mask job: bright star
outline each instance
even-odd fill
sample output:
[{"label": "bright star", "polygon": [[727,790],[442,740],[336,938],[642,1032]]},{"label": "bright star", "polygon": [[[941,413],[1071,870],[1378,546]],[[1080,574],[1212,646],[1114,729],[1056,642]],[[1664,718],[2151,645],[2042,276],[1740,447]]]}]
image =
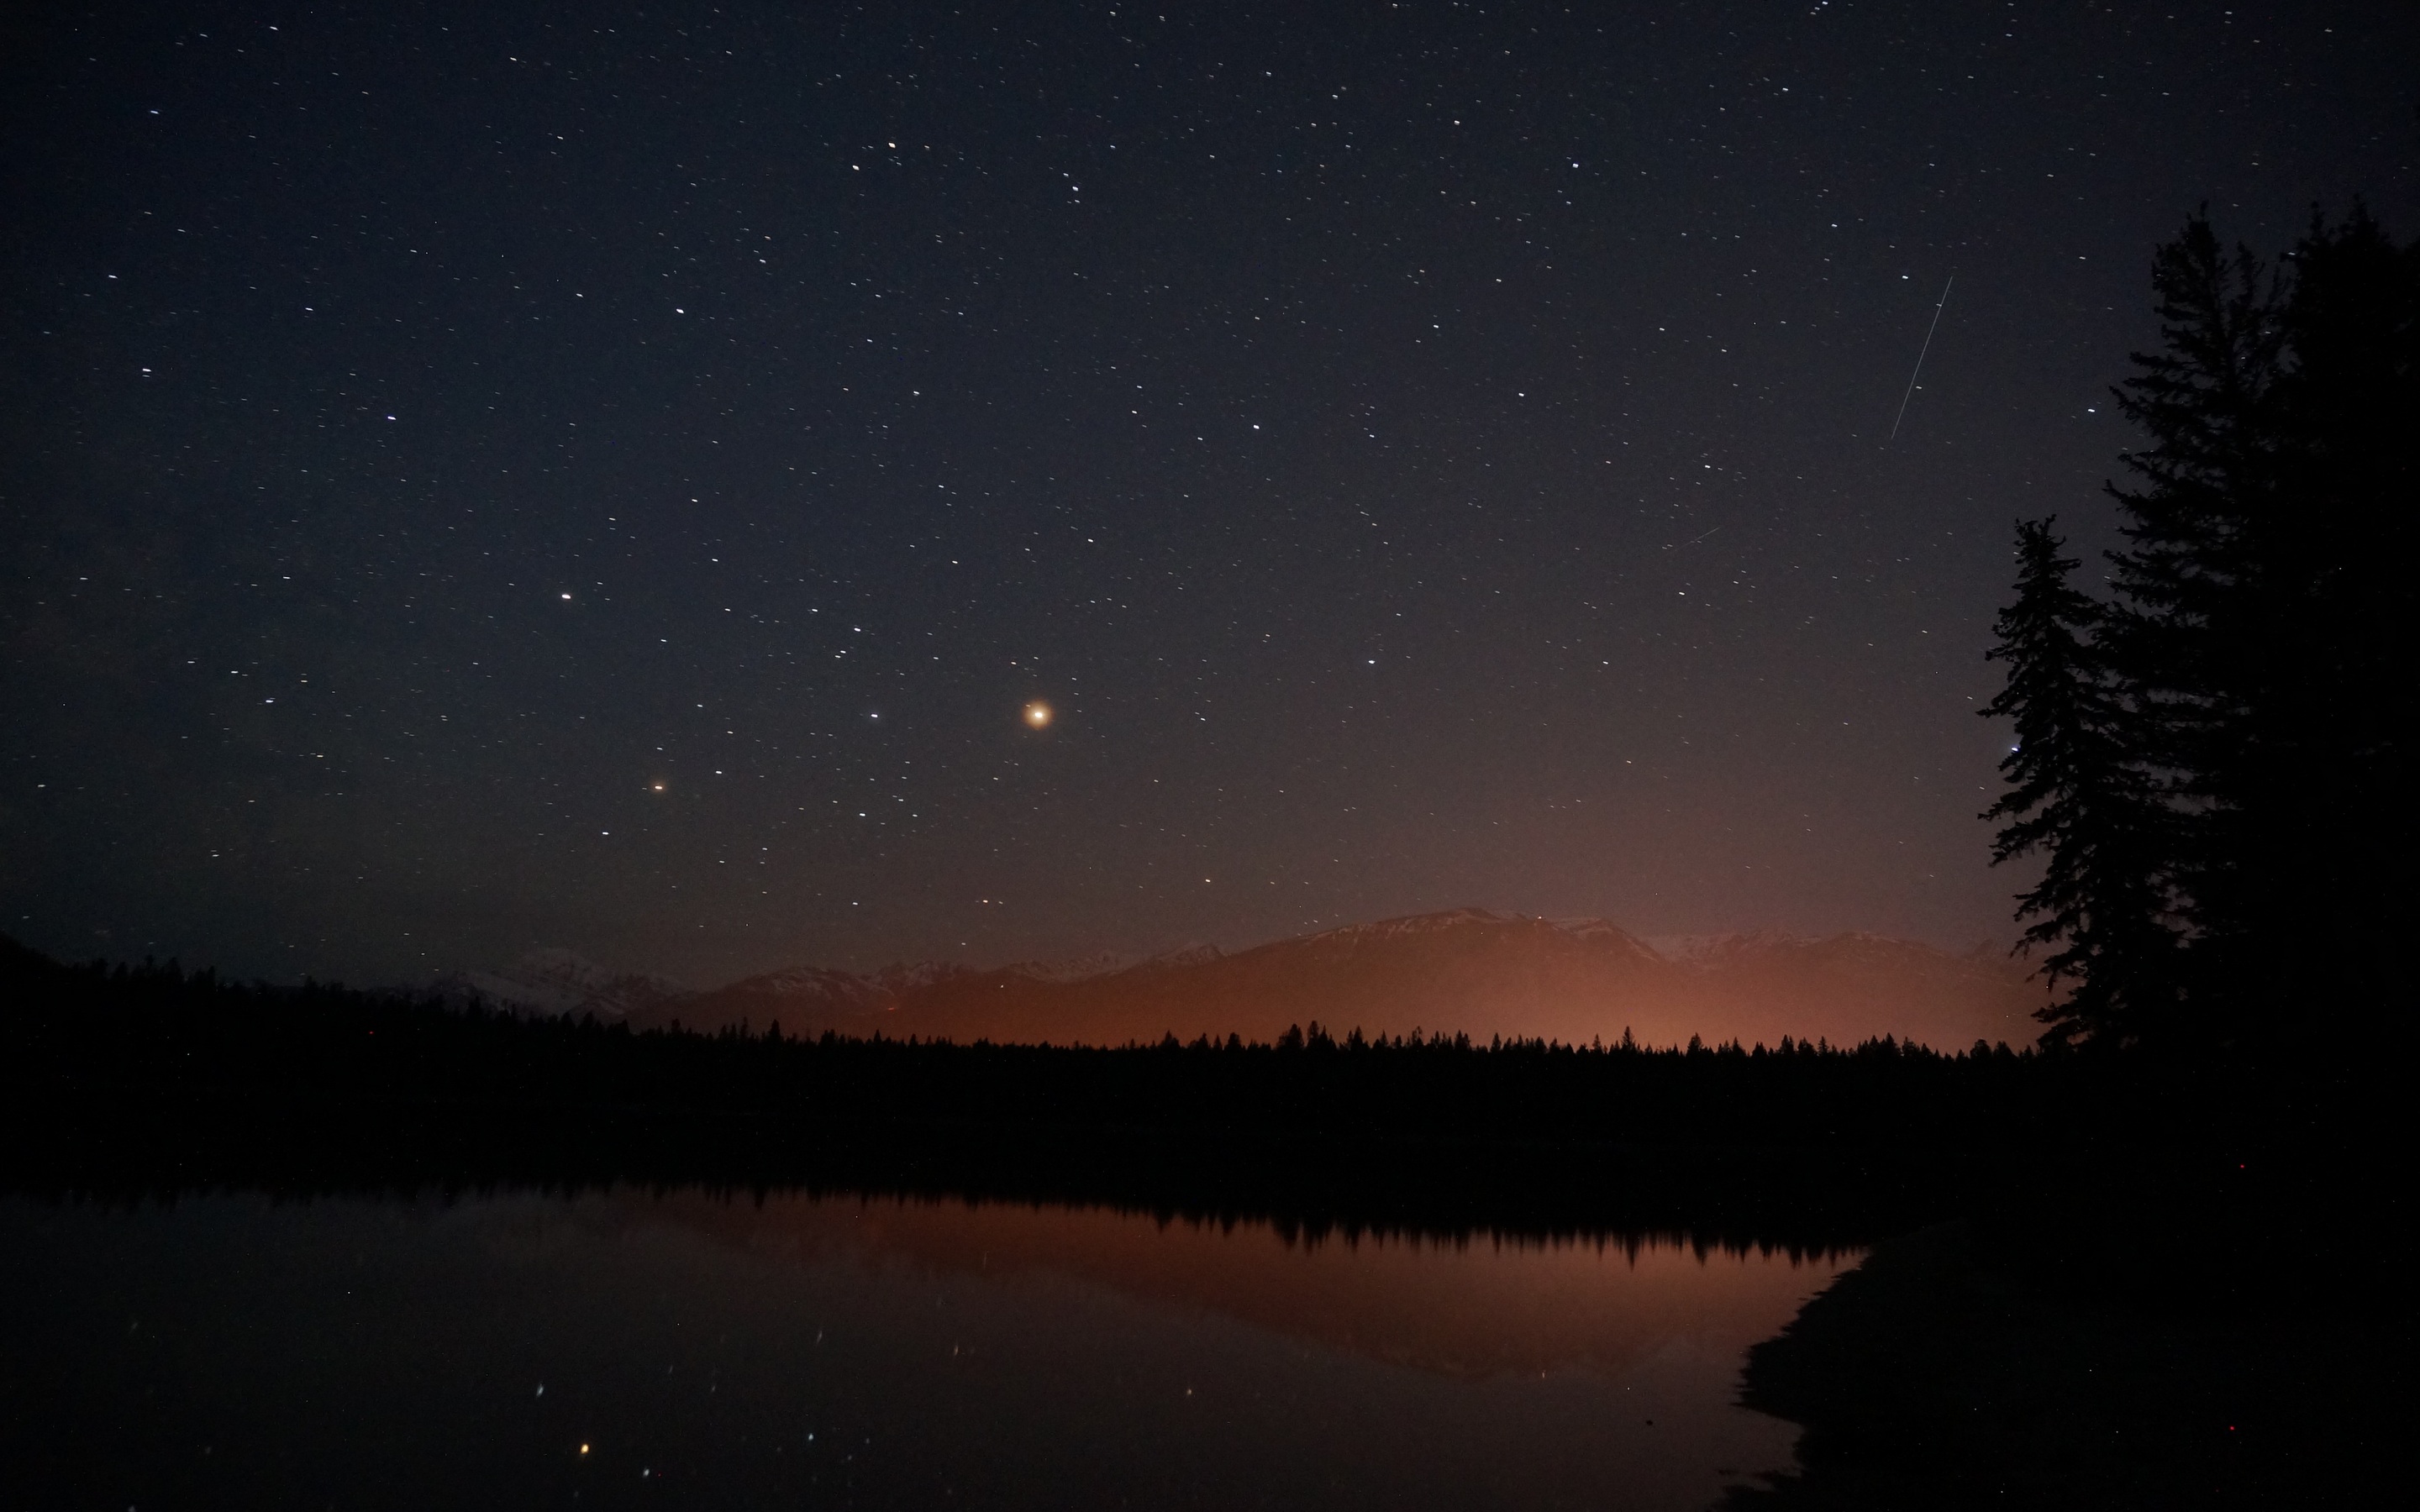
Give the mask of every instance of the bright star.
[{"label": "bright star", "polygon": [[1040,729],[1047,726],[1053,718],[1053,711],[1046,702],[1034,702],[1024,706],[1023,718],[1032,728]]}]

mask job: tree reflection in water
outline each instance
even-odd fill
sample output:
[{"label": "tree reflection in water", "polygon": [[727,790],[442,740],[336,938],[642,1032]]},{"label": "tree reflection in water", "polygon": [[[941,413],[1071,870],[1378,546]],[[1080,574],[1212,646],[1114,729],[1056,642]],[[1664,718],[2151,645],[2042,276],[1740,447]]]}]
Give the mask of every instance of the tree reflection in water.
[{"label": "tree reflection in water", "polygon": [[1741,1477],[1787,1466],[1795,1429],[1733,1405],[1745,1349],[1780,1327],[1854,1256],[1714,1247],[1617,1234],[1553,1242],[1285,1235],[1269,1225],[1172,1222],[1102,1209],[845,1196],[619,1193],[566,1198],[513,1194],[454,1203],[210,1196],[132,1208],[0,1204],[0,1252],[21,1282],[0,1304],[0,1341],[11,1365],[0,1438],[34,1501],[61,1503],[632,1504],[669,1492],[700,1506],[823,1501],[878,1505],[1702,1506]]}]

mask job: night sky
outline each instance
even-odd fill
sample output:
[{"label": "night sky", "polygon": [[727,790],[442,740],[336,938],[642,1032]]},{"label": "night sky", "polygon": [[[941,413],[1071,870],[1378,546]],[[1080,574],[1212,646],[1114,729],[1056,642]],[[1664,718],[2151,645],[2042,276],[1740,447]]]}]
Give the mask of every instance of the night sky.
[{"label": "night sky", "polygon": [[[2098,487],[2129,440],[2105,392],[2150,336],[2148,255],[2196,206],[2266,253],[2361,192],[2397,237],[2420,233],[2420,12],[2404,6],[1847,5],[546,6],[25,7],[0,44],[0,929],[64,955],[177,956],[250,975],[402,981],[550,945],[705,983],[783,964],[1013,958],[1261,938],[1456,904],[1612,918],[1639,933],[1869,929],[1954,945],[2009,936],[2013,876],[1984,866],[2001,732],[1975,717],[2016,517],[2055,511],[2099,543]],[[1909,374],[1953,277],[1917,388]]]}]

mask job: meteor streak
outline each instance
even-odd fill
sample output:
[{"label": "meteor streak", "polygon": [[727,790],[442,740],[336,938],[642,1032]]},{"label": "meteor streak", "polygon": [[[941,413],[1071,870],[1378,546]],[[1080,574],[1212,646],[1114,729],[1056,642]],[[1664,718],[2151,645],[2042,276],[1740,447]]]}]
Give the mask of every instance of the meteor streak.
[{"label": "meteor streak", "polygon": [[1899,431],[1931,343],[1954,280],[1954,274],[1945,285],[1944,292],[1936,305],[1936,310],[1915,366],[1886,445],[1894,441]]}]

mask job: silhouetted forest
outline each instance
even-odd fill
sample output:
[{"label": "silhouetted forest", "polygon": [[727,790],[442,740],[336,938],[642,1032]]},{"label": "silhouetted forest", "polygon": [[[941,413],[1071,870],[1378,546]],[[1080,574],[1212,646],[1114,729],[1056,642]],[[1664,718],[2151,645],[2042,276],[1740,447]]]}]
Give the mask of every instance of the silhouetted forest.
[{"label": "silhouetted forest", "polygon": [[2359,204],[2339,223],[2319,218],[2274,270],[2242,247],[2228,253],[2204,216],[2156,253],[2152,273],[2163,340],[2115,394],[2146,443],[2123,456],[2129,481],[2110,486],[2124,546],[2108,554],[2102,586],[2086,591],[2050,518],[2020,524],[2018,594],[1998,623],[2008,686],[1985,714],[2013,718],[2018,742],[2002,764],[2012,787],[1985,815],[2004,820],[1995,858],[2040,855],[2047,870],[2020,908],[2047,974],[2075,990],[2042,1014],[2055,1038],[2184,1054],[2268,1053],[2294,1042],[2410,1046],[2408,946],[2415,856],[2408,748],[2416,726],[2414,515],[2420,487],[2420,243],[2399,247]]},{"label": "silhouetted forest", "polygon": [[[2246,1450],[2209,1442],[2211,1426],[2358,1419],[2358,1350],[2336,1321],[2304,1327],[2298,1301],[2374,1294],[2370,1218],[2395,1206],[2346,1134],[2394,1116],[2387,1104],[2348,1121],[2342,1086],[2218,1064],[1979,1045],[1951,1055],[1895,1044],[1662,1048],[1367,1040],[1310,1026],[1274,1044],[1173,1042],[1113,1049],[799,1039],[767,1028],[708,1035],[509,1015],[321,985],[270,989],[159,966],[65,965],[0,939],[0,1190],[50,1197],[124,1199],[237,1187],[288,1195],[660,1185],[1098,1205],[1205,1221],[1269,1221],[1289,1237],[1663,1234],[1704,1245],[1812,1250],[1883,1242],[1874,1274],[1756,1356],[1750,1401],[1811,1425],[1807,1476],[1743,1504],[1947,1505],[2051,1487],[2056,1504],[2114,1504],[2188,1468],[2264,1489],[2308,1484],[2271,1441]],[[2262,1383],[2306,1380],[2305,1367],[2332,1372],[2325,1396]],[[2093,1436],[2113,1422],[2130,1435],[2119,1453]]]},{"label": "silhouetted forest", "polygon": [[706,1035],[526,1018],[326,986],[243,986],[167,966],[63,965],[12,943],[0,948],[0,1054],[9,1108],[6,1178],[20,1189],[131,1189],[236,1184],[290,1188],[632,1180],[845,1187],[1107,1201],[1174,1211],[1432,1228],[1662,1227],[1844,1242],[1955,1209],[1990,1172],[2055,1146],[2119,1137],[2142,1091],[2094,1059],[1980,1045],[1951,1055],[1895,1043],[1666,1048],[1340,1037],[1314,1024],[1271,1043],[1193,1041],[1112,1049],[788,1038],[776,1027]]}]

